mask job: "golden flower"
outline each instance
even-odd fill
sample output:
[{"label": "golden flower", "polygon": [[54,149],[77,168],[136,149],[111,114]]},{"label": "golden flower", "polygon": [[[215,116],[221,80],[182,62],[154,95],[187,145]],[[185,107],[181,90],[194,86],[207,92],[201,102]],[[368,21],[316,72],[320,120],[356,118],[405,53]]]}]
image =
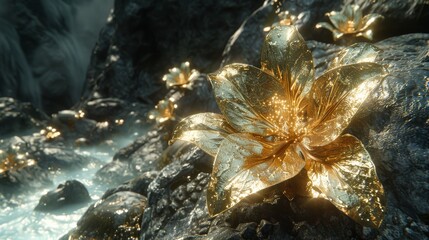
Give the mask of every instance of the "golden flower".
[{"label": "golden flower", "polygon": [[366,38],[372,41],[373,35],[373,30],[369,27],[378,19],[383,18],[383,16],[379,14],[369,14],[362,17],[362,11],[358,5],[346,5],[344,9],[340,12],[332,11],[326,14],[330,20],[333,25],[325,22],[318,23],[315,28],[325,28],[329,30],[333,33],[334,40],[337,40],[345,35],[354,35],[356,38],[361,36]]},{"label": "golden flower", "polygon": [[52,140],[59,137],[61,134],[62,133],[55,128],[51,126],[49,126],[44,129],[41,130],[40,133],[42,135],[48,140]]},{"label": "golden flower", "polygon": [[165,121],[174,119],[174,109],[178,106],[175,104],[173,99],[168,99],[166,100],[162,100],[158,102],[154,109],[150,111],[148,117],[150,120],[154,120],[159,124],[165,122]]},{"label": "golden flower", "polygon": [[371,158],[361,142],[354,136],[342,133],[366,98],[384,77],[386,73],[384,67],[373,62],[377,54],[377,49],[366,43],[357,44],[340,52],[324,74],[315,79],[312,55],[298,31],[292,26],[275,27],[266,37],[261,54],[261,69],[245,64],[231,64],[210,76],[217,102],[222,114],[202,113],[187,117],[179,123],[173,135],[173,140],[178,139],[192,142],[209,154],[215,157],[213,169],[207,195],[209,214],[217,214],[231,207],[249,195],[289,179],[305,170],[310,181],[308,192],[309,196],[325,198],[357,222],[369,226],[379,226],[382,221],[384,212],[384,193],[383,188],[377,177]]},{"label": "golden flower", "polygon": [[185,88],[189,87],[189,83],[198,75],[198,71],[194,69],[192,71],[190,68],[190,64],[189,62],[185,62],[181,64],[180,68],[175,67],[171,69],[169,69],[169,73],[163,76],[162,80],[166,82],[167,88],[170,88],[176,86],[181,86]]}]

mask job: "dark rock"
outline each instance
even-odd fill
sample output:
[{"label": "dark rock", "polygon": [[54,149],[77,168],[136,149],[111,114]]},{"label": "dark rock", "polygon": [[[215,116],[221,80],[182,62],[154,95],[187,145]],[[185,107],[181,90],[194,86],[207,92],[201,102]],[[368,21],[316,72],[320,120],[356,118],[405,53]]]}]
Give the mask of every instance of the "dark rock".
[{"label": "dark rock", "polygon": [[144,135],[136,140],[131,144],[119,150],[113,158],[113,161],[103,166],[96,174],[96,180],[100,182],[111,184],[124,182],[133,178],[142,173],[162,169],[160,168],[164,165],[161,159],[162,152],[167,148],[170,137],[171,126],[164,128],[163,127],[149,131]]},{"label": "dark rock", "polygon": [[85,203],[91,200],[88,192],[84,185],[80,182],[76,180],[70,180],[62,184],[58,185],[55,190],[50,191],[41,197],[38,204],[35,208],[36,211],[48,212],[60,209],[73,204]]},{"label": "dark rock", "polygon": [[145,210],[147,203],[145,197],[139,194],[131,192],[118,192],[105,199],[99,201],[89,207],[77,224],[77,227],[68,233],[68,236],[62,237],[65,239],[69,238],[74,239],[137,239],[140,233],[140,224],[142,215]]},{"label": "dark rock", "polygon": [[188,145],[185,149],[181,149],[175,154],[170,154],[173,156],[172,163],[163,168],[155,179],[149,186],[148,191],[148,207],[144,214],[142,222],[142,239],[174,239],[196,235],[200,232],[207,232],[209,224],[205,198],[205,191],[209,176],[207,166],[212,162],[210,157],[197,148]]},{"label": "dark rock", "polygon": [[147,189],[149,185],[156,177],[158,173],[158,171],[149,171],[151,172],[146,172],[133,179],[122,184],[117,187],[107,190],[102,197],[102,199],[105,199],[115,193],[125,191],[135,192],[144,196],[147,196]]},{"label": "dark rock", "polygon": [[190,84],[189,88],[177,87],[172,88],[166,95],[165,99],[173,98],[177,107],[174,112],[177,119],[181,119],[186,117],[190,115],[202,112],[219,112],[219,111],[213,92],[212,87],[208,78],[206,74],[199,74]]},{"label": "dark rock", "polygon": [[44,126],[49,118],[45,114],[38,110],[28,103],[22,103],[12,98],[0,98],[0,137],[5,137],[9,136],[13,134],[24,134]]},{"label": "dark rock", "polygon": [[116,1],[112,18],[100,35],[100,39],[93,54],[87,77],[91,91],[85,97],[85,102],[96,98],[112,97],[133,102],[141,100],[152,105],[158,101],[166,92],[161,79],[168,69],[187,60],[191,62],[193,67],[204,72],[210,72],[216,70],[221,60],[221,53],[228,39],[246,17],[250,15],[254,10],[262,5],[263,0],[253,1],[245,0],[239,1],[209,0],[200,2],[186,1],[170,2],[163,4],[156,3],[152,1]]},{"label": "dark rock", "polygon": [[89,119],[93,119],[97,121],[101,121],[112,120],[111,117],[116,117],[124,110],[125,106],[125,102],[119,99],[111,98],[106,98],[102,99],[96,99],[88,102],[84,105],[82,109],[86,114]]},{"label": "dark rock", "polygon": [[90,163],[97,163],[96,159],[78,154],[71,149],[64,146],[40,141],[40,139],[32,136],[18,137],[14,137],[0,140],[0,193],[8,197],[22,192],[23,191],[42,187],[51,184],[50,176],[52,172],[60,170],[65,172],[80,169],[86,166]]},{"label": "dark rock", "polygon": [[[381,14],[385,16],[384,20],[376,25],[374,31],[374,37],[375,41],[402,34],[429,31],[425,24],[429,19],[428,11],[423,10],[428,9],[428,5],[418,0],[410,0],[397,2],[393,1],[384,2],[380,1],[376,2],[368,0],[360,0],[355,2],[362,7],[364,14],[377,13]],[[223,54],[222,66],[233,62],[246,63],[256,66],[260,65],[259,58],[264,36],[263,27],[271,25],[269,24],[275,16],[275,7],[271,4],[267,4],[258,9],[249,17],[245,21],[229,40]],[[355,1],[347,0],[322,0],[300,1],[292,0],[294,1],[284,1],[278,9],[282,11],[287,10],[296,16],[302,13],[306,16],[299,22],[295,24],[301,34],[304,38],[326,42],[332,42],[332,36],[330,32],[326,30],[316,30],[315,25],[319,22],[329,22],[329,19],[324,14],[333,10],[340,11],[343,5],[349,4]]]},{"label": "dark rock", "polygon": [[[275,239],[354,239],[358,238],[373,239],[377,238],[396,239],[406,238],[411,239],[426,239],[429,233],[427,222],[429,188],[427,188],[429,165],[427,161],[429,145],[428,139],[429,99],[426,83],[429,72],[429,62],[427,58],[429,34],[412,34],[389,39],[375,44],[384,51],[378,57],[376,61],[388,67],[389,75],[361,108],[346,131],[358,137],[364,144],[371,155],[385,189],[387,200],[386,216],[382,225],[378,230],[363,227],[353,221],[326,200],[297,197],[291,202],[281,194],[281,184],[248,197],[234,207],[214,217],[209,217],[205,203],[205,185],[200,193],[188,192],[197,189],[192,182],[196,179],[195,175],[208,177],[207,173],[195,173],[196,168],[191,148],[187,156],[180,161],[176,160],[162,169],[157,178],[149,185],[148,194],[149,204],[143,218],[141,239],[168,239],[175,238],[196,239],[200,238],[211,239],[222,238]],[[315,42],[308,42],[309,47],[315,54],[316,71],[318,75],[326,68],[326,64],[341,47]],[[178,156],[185,156],[187,151],[182,150]],[[197,201],[190,201],[192,194]],[[176,156],[171,153],[167,156]]]}]

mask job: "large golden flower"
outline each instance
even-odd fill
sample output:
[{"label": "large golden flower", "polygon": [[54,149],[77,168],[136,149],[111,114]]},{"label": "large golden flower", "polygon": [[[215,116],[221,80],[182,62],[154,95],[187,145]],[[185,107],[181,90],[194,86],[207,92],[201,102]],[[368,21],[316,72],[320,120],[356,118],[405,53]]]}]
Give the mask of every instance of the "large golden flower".
[{"label": "large golden flower", "polygon": [[217,102],[222,114],[202,113],[190,116],[181,121],[176,128],[173,138],[192,142],[208,153],[215,157],[207,199],[209,213],[213,215],[230,208],[249,195],[289,179],[304,170],[310,179],[308,193],[313,197],[322,197],[332,202],[336,207],[361,224],[369,226],[379,226],[383,218],[384,206],[384,193],[383,188],[377,177],[371,158],[361,142],[354,136],[342,133],[366,98],[385,76],[385,69],[380,65],[373,62],[377,54],[376,49],[370,45],[362,43],[340,52],[324,74],[315,79],[312,56],[299,32],[292,26],[275,27],[266,37],[261,56],[261,69],[245,64],[230,64],[210,76]]},{"label": "large golden flower", "polygon": [[383,16],[379,14],[369,14],[362,17],[362,11],[358,5],[346,5],[341,12],[332,11],[326,14],[330,20],[333,25],[325,22],[318,23],[315,28],[325,28],[331,31],[333,35],[335,41],[342,37],[346,35],[351,35],[357,37],[361,36],[366,38],[372,41],[373,35],[373,30],[369,27],[378,19],[383,18]]}]

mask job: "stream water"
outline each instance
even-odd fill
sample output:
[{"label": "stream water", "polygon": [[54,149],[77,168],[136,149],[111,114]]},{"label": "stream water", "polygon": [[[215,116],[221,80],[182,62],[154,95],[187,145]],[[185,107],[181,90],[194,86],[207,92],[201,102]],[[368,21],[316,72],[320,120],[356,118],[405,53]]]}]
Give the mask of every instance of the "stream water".
[{"label": "stream water", "polygon": [[[26,194],[22,194],[10,202],[1,203],[0,214],[0,240],[47,239],[58,239],[74,227],[75,227],[77,222],[89,206],[101,197],[108,187],[92,182],[96,172],[104,164],[111,161],[113,153],[107,152],[88,151],[76,150],[76,152],[82,155],[88,155],[101,161],[91,164],[77,171],[64,173],[65,172],[54,172],[51,178],[54,184],[45,187]],[[59,184],[72,179],[78,180],[85,185],[93,201],[83,204],[71,206],[54,212],[47,213],[32,211],[38,203],[41,196],[51,190],[55,189]]]}]

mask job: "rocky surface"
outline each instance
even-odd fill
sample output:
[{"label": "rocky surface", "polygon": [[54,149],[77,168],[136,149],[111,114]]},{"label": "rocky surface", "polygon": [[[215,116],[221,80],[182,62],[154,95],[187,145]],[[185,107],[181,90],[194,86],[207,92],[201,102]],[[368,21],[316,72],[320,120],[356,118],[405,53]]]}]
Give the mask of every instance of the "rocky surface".
[{"label": "rocky surface", "polygon": [[60,239],[139,239],[141,217],[145,209],[147,203],[145,197],[139,194],[125,191],[116,193],[105,199],[99,201],[89,207],[77,224],[78,226]]},{"label": "rocky surface", "polygon": [[[148,193],[149,204],[143,218],[141,239],[168,239],[175,238],[196,239],[200,238],[207,239],[259,239],[263,238],[278,239],[318,239],[322,238],[341,239],[353,239],[357,238],[372,239],[378,238],[395,239],[401,238],[410,239],[426,239],[429,235],[429,229],[427,220],[429,188],[427,188],[429,163],[427,159],[429,146],[427,139],[429,112],[427,80],[429,63],[427,54],[429,34],[412,34],[389,39],[375,44],[383,50],[376,61],[388,66],[389,75],[356,116],[348,131],[361,139],[372,156],[379,176],[385,188],[387,200],[387,212],[382,226],[377,230],[359,226],[326,201],[321,199],[297,198],[290,202],[278,192],[281,186],[277,186],[249,197],[235,207],[213,218],[207,215],[204,190],[199,192],[188,186],[197,184],[195,179],[209,177],[207,172],[194,173],[196,167],[188,162],[194,157],[185,157],[181,164],[176,161],[166,166],[149,186]],[[341,48],[327,44],[309,42],[309,46],[315,54],[315,61],[319,74],[326,66],[322,63],[332,58]],[[189,176],[187,181],[182,182],[185,176]]]},{"label": "rocky surface", "polygon": [[[51,183],[51,173],[57,170],[68,171],[77,170],[96,160],[76,154],[70,146],[84,146],[107,143],[112,148],[118,145],[114,140],[118,131],[130,135],[139,129],[146,132],[129,145],[116,151],[112,161],[101,168],[95,176],[95,182],[108,184],[111,188],[83,216],[75,228],[62,238],[164,239],[429,239],[429,157],[429,54],[429,34],[396,35],[412,32],[427,32],[428,4],[420,0],[386,1],[356,0],[363,6],[365,13],[380,13],[386,16],[376,34],[377,46],[384,51],[375,60],[388,68],[390,74],[363,106],[346,132],[352,133],[362,141],[372,157],[386,192],[387,209],[384,221],[379,230],[363,227],[354,222],[326,200],[297,197],[290,201],[281,193],[285,185],[299,184],[299,177],[264,190],[245,199],[234,207],[214,217],[208,215],[206,204],[206,191],[213,159],[198,149],[183,142],[167,145],[175,124],[184,117],[199,112],[218,112],[206,74],[215,71],[219,66],[234,62],[241,62],[259,66],[260,49],[264,38],[263,28],[272,23],[276,17],[275,12],[287,10],[296,15],[302,13],[303,19],[296,25],[307,40],[307,44],[313,53],[317,76],[343,47],[333,44],[330,32],[314,31],[316,22],[327,21],[326,12],[339,9],[352,0],[315,0],[267,1],[206,1],[179,1],[162,4],[149,0],[115,1],[115,8],[100,36],[94,51],[87,75],[88,89],[81,101],[72,110],[58,111],[56,106],[48,106],[55,114],[50,118],[31,107],[9,98],[0,98],[0,199],[9,198],[24,189],[34,189]],[[189,88],[175,87],[167,90],[161,78],[170,68],[187,60],[201,73]],[[162,124],[147,125],[147,113],[159,99],[175,99],[175,118]],[[41,202],[46,206],[59,207],[68,194],[68,183],[51,192]],[[54,126],[62,135],[51,139],[44,133],[30,135],[19,131],[37,132]],[[62,91],[48,97],[52,104]]]},{"label": "rocky surface", "polygon": [[287,11],[297,16],[302,15],[300,19],[295,25],[306,40],[315,40],[328,43],[332,43],[332,36],[330,32],[326,30],[316,30],[315,25],[319,22],[329,22],[328,18],[324,14],[333,10],[340,11],[343,5],[350,4],[354,2],[362,7],[364,14],[377,13],[381,14],[385,17],[382,21],[375,25],[374,34],[374,40],[377,41],[390,37],[408,33],[429,32],[425,24],[429,19],[429,5],[423,1],[416,0],[396,1],[379,1],[361,0],[357,1],[347,0],[311,0],[307,1],[294,0],[290,1],[285,1],[281,4],[267,4],[259,8],[247,18],[236,32],[230,38],[224,50],[222,65],[235,62],[251,64],[255,66],[260,66],[259,58],[263,40],[264,33],[263,28],[270,25],[271,22],[276,21],[276,11]]},{"label": "rocky surface", "polygon": [[22,103],[12,98],[7,98],[3,97],[5,98],[0,98],[0,136],[6,137],[18,133],[23,134],[32,130],[41,128],[46,125],[46,123],[49,118],[47,115],[33,107],[30,103]]},{"label": "rocky surface", "polygon": [[60,209],[68,206],[76,204],[85,203],[91,200],[91,198],[85,186],[80,182],[76,180],[70,180],[62,184],[58,185],[55,190],[50,191],[41,197],[38,204],[35,208],[36,211],[47,212]]},{"label": "rocky surface", "polygon": [[147,104],[154,105],[166,92],[161,79],[168,69],[185,61],[190,61],[193,67],[204,72],[210,72],[216,70],[221,60],[221,53],[228,39],[239,26],[254,10],[262,5],[263,0],[253,1],[246,0],[242,1],[211,0],[198,2],[179,1],[160,4],[155,1],[116,1],[110,21],[102,31],[98,42],[93,54],[87,77],[89,82],[90,90],[85,97],[85,101],[97,98],[111,97],[132,102],[140,101]]},{"label": "rocky surface", "polygon": [[33,190],[44,186],[52,184],[51,179],[52,173],[59,171],[68,172],[78,170],[88,165],[97,163],[96,159],[89,157],[80,155],[71,149],[63,145],[47,143],[42,141],[38,138],[31,136],[20,137],[17,136],[0,140],[0,200],[3,197],[9,198],[23,191]]}]

